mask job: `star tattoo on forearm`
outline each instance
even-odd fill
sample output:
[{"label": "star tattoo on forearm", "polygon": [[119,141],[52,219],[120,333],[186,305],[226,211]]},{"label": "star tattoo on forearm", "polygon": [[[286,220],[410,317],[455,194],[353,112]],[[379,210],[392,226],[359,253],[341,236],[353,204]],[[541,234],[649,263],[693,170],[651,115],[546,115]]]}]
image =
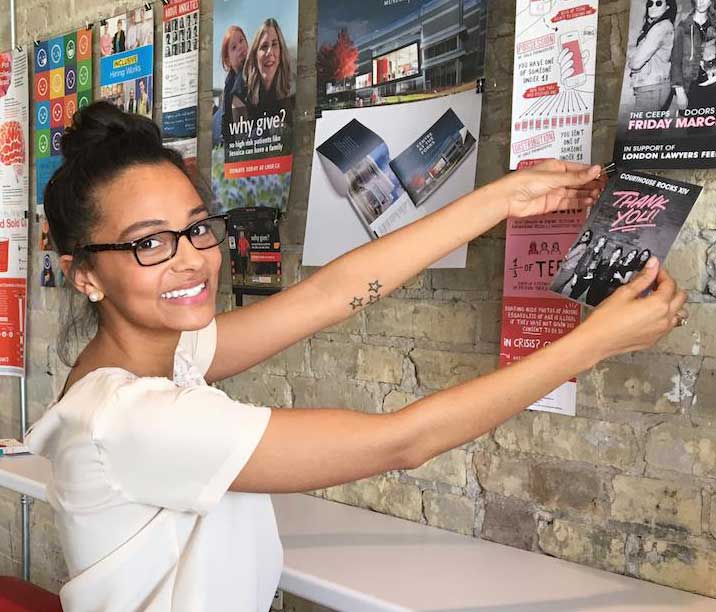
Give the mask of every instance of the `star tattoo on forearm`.
[{"label": "star tattoo on forearm", "polygon": [[354,297],[352,301],[348,304],[354,311],[359,308],[363,306],[363,298],[355,297]]}]

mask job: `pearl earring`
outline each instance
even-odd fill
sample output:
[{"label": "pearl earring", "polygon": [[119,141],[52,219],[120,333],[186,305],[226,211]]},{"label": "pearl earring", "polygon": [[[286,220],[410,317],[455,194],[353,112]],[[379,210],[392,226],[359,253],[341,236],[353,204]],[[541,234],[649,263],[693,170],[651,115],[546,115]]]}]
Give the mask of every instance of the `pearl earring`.
[{"label": "pearl earring", "polygon": [[98,292],[94,291],[90,293],[88,297],[90,301],[94,303],[98,302],[102,299],[102,295]]}]

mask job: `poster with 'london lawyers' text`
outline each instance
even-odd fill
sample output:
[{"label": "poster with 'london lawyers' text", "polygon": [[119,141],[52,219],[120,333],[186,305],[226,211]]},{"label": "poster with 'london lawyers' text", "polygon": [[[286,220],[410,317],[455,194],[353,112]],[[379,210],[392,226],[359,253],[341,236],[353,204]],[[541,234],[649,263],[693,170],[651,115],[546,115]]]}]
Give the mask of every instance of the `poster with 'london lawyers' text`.
[{"label": "poster with 'london lawyers' text", "polygon": [[92,29],[83,28],[58,37],[36,43],[33,48],[34,68],[34,85],[33,89],[35,130],[36,196],[39,214],[44,214],[42,209],[46,184],[62,162],[60,144],[65,128],[71,125],[74,113],[92,102]]},{"label": "poster with 'london lawyers' text", "polygon": [[28,137],[29,129],[29,91],[27,54],[23,49],[0,53],[0,375],[24,376],[25,367],[25,329],[28,252],[28,227],[27,216],[29,193]]},{"label": "poster with 'london lawyers' text", "polygon": [[263,206],[283,210],[287,204],[292,172],[297,49],[298,45],[298,0],[223,0],[214,2],[212,158],[212,186],[215,199],[223,209]]},{"label": "poster with 'london lawyers' text", "polygon": [[520,168],[528,161],[551,158],[580,162],[588,161],[591,151],[597,34],[598,0],[517,0],[516,9],[512,123],[510,169]]},{"label": "poster with 'london lawyers' text", "polygon": [[168,0],[163,7],[163,42],[162,97],[162,132],[165,145],[177,150],[188,164],[195,165],[197,153],[198,78],[199,44],[199,0]]},{"label": "poster with 'london lawyers' text", "polygon": [[[542,216],[508,220],[505,261],[500,358],[501,367],[507,366],[550,344],[575,328],[581,322],[581,307],[576,303],[550,293],[550,286],[559,269],[560,263],[582,226],[585,216],[585,212],[568,210]],[[576,411],[576,379],[565,383],[531,406],[531,410],[554,412],[567,415],[574,415]]]},{"label": "poster with 'london lawyers' text", "polygon": [[614,159],[623,168],[643,168],[664,169],[716,167],[716,10],[709,0],[671,0],[648,2],[632,0],[629,25],[629,39],[621,93]]},{"label": "poster with 'london lawyers' text", "polygon": [[[487,6],[485,0],[427,0],[388,2],[381,0],[344,3],[319,0],[317,55],[317,117],[303,261],[303,265],[324,265],[348,251],[417,220],[471,191],[474,187],[481,110]],[[460,247],[433,265],[437,267],[465,267],[466,247]]]},{"label": "poster with 'london lawyers' text", "polygon": [[154,18],[152,8],[140,7],[101,22],[100,47],[100,94],[102,99],[114,104],[125,112],[136,113],[152,119],[153,113],[154,84],[153,79],[154,33]]}]

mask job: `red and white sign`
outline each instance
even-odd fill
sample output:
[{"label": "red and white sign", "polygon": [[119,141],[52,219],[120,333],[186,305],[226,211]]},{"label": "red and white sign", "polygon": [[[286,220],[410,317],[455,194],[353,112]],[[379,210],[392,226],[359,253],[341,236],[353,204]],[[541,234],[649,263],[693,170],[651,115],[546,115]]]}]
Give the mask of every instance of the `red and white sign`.
[{"label": "red and white sign", "polygon": [[[585,212],[566,211],[538,217],[508,220],[507,232],[500,357],[501,367],[507,366],[550,344],[574,329],[581,322],[581,306],[575,302],[560,297],[548,290],[564,255],[569,249],[584,222]],[[565,383],[531,406],[529,409],[574,415],[576,410],[576,379]]]},{"label": "red and white sign", "polygon": [[21,50],[0,54],[0,375],[24,376],[25,363],[25,327],[28,245],[28,227],[27,214],[29,190],[28,146],[28,121],[29,115],[27,54]]}]

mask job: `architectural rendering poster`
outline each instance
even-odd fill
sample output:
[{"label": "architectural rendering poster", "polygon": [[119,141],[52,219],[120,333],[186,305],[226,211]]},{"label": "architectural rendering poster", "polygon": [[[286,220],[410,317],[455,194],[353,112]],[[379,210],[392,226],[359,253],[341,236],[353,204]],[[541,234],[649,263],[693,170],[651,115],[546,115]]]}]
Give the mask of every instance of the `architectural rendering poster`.
[{"label": "architectural rendering poster", "polygon": [[516,9],[512,125],[510,168],[518,168],[527,160],[553,158],[590,163],[597,34],[598,0],[517,0]]},{"label": "architectural rendering poster", "polygon": [[216,200],[225,208],[265,206],[283,210],[287,204],[291,180],[298,35],[298,0],[215,0],[214,5],[213,70],[212,186]]},{"label": "architectural rendering poster", "polygon": [[36,200],[38,207],[38,215],[42,213],[45,186],[62,161],[60,141],[66,127],[71,124],[74,113],[90,103],[92,99],[92,30],[84,28],[52,39],[36,43],[33,49],[34,63],[34,96],[36,183]]},{"label": "architectural rendering poster", "polygon": [[551,286],[552,290],[572,299],[595,307],[620,287],[628,282],[641,270],[652,255],[663,261],[702,190],[700,186],[662,177],[629,171],[619,171],[613,175],[598,201],[592,208],[587,223],[568,252]]},{"label": "architectural rendering poster", "polygon": [[152,119],[153,113],[153,88],[154,20],[152,8],[141,7],[116,16],[101,23],[100,48],[100,92],[101,98],[110,102],[127,112],[137,113]]},{"label": "architectural rendering poster", "polygon": [[642,0],[631,0],[628,48],[622,87],[614,155],[614,161],[624,168],[716,168],[716,22],[713,3],[706,0],[667,0],[649,3]]},{"label": "architectural rendering poster", "polygon": [[[303,265],[324,265],[344,253],[425,216],[474,189],[481,106],[481,92],[484,62],[486,3],[482,0],[425,0],[386,3],[382,0],[342,3],[319,0],[317,68],[318,76],[318,107]],[[434,267],[465,267],[466,247],[462,247],[436,263]]]},{"label": "architectural rendering poster", "polygon": [[195,165],[197,153],[198,64],[199,56],[199,0],[171,0],[163,6],[163,59],[162,82],[162,131],[165,144],[179,151],[188,163]]},{"label": "architectural rendering poster", "polygon": [[[579,304],[555,295],[549,291],[551,282],[557,273],[561,260],[578,234],[585,218],[584,211],[565,211],[547,215],[522,219],[512,219],[508,220],[505,267],[500,360],[502,366],[507,366],[556,340],[576,327],[581,322],[581,308]],[[531,406],[530,409],[574,416],[576,407],[576,379],[565,383]]]},{"label": "architectural rendering poster", "polygon": [[28,240],[27,214],[29,195],[28,135],[29,117],[29,93],[27,53],[23,50],[15,50],[0,54],[0,375],[24,376],[25,360],[25,330]]}]

